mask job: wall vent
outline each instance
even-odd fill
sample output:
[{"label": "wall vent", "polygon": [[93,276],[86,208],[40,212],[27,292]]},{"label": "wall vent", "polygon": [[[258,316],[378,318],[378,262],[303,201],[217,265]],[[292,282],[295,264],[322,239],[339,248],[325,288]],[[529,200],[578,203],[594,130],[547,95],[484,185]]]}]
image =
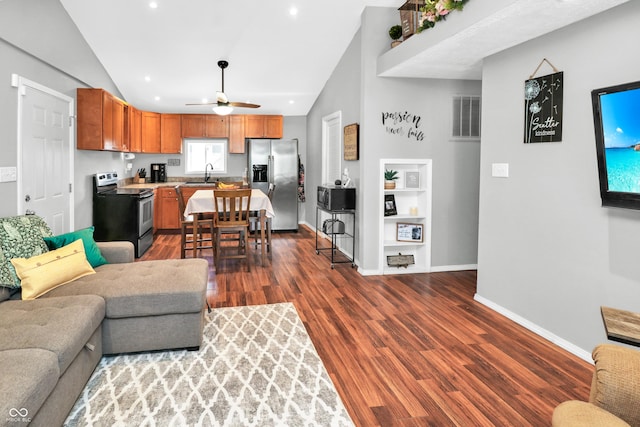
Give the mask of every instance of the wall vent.
[{"label": "wall vent", "polygon": [[452,139],[466,139],[480,140],[480,132],[481,100],[480,96],[453,96],[453,103]]}]

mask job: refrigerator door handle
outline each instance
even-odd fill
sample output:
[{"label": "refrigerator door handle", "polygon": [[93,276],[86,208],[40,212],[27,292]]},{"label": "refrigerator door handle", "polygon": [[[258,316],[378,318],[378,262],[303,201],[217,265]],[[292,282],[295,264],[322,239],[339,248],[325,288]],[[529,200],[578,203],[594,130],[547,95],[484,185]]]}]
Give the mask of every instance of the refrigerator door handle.
[{"label": "refrigerator door handle", "polygon": [[274,184],[275,177],[274,174],[274,162],[275,160],[273,155],[269,155],[268,158],[268,180],[270,184]]}]

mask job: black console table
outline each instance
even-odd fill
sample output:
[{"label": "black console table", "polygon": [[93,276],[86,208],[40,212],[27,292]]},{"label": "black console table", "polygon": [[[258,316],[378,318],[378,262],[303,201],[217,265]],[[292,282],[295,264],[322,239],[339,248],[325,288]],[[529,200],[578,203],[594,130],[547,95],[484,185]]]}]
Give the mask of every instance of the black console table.
[{"label": "black console table", "polygon": [[[330,252],[331,268],[333,269],[335,264],[346,263],[351,263],[352,269],[356,266],[354,261],[355,251],[355,210],[327,210],[317,206],[316,209],[316,255],[326,251]],[[352,220],[352,225],[349,233],[346,229],[346,223],[344,232],[333,232],[327,233],[331,243],[330,246],[323,246],[321,242],[327,240],[318,236],[322,229],[322,225],[319,224],[320,216],[320,211],[330,214],[330,220],[335,223],[342,216],[351,216]],[[336,243],[339,237],[343,237],[350,238],[352,246],[351,251],[351,258],[339,250]]]}]

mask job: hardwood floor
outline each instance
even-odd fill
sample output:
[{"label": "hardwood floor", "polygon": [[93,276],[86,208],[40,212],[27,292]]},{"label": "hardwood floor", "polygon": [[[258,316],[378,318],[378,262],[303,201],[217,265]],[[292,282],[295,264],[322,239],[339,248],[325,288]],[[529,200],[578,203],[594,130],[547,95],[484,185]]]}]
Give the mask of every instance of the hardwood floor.
[{"label": "hardwood floor", "polygon": [[[389,276],[361,276],[349,264],[337,265],[333,271],[324,255],[316,255],[314,234],[303,226],[299,233],[276,233],[273,237],[273,255],[265,267],[255,255],[250,273],[241,261],[229,260],[217,272],[211,267],[208,300],[212,307],[218,307],[288,302],[294,304],[354,423],[361,426],[550,426],[552,410],[560,402],[571,399],[587,400],[592,374],[592,366],[473,300],[476,281],[476,271]],[[159,235],[143,259],[179,258],[179,235]],[[201,254],[212,263],[210,250]]]}]

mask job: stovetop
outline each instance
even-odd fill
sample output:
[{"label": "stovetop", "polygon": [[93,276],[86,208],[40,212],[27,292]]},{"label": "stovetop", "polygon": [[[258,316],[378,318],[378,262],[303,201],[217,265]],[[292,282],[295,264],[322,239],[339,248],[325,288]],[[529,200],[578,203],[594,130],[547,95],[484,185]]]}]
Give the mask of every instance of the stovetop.
[{"label": "stovetop", "polygon": [[153,190],[148,188],[123,188],[117,186],[118,180],[117,172],[105,172],[101,173],[97,173],[94,177],[94,186],[96,194],[103,195],[120,195],[136,197],[148,197],[153,195]]}]

